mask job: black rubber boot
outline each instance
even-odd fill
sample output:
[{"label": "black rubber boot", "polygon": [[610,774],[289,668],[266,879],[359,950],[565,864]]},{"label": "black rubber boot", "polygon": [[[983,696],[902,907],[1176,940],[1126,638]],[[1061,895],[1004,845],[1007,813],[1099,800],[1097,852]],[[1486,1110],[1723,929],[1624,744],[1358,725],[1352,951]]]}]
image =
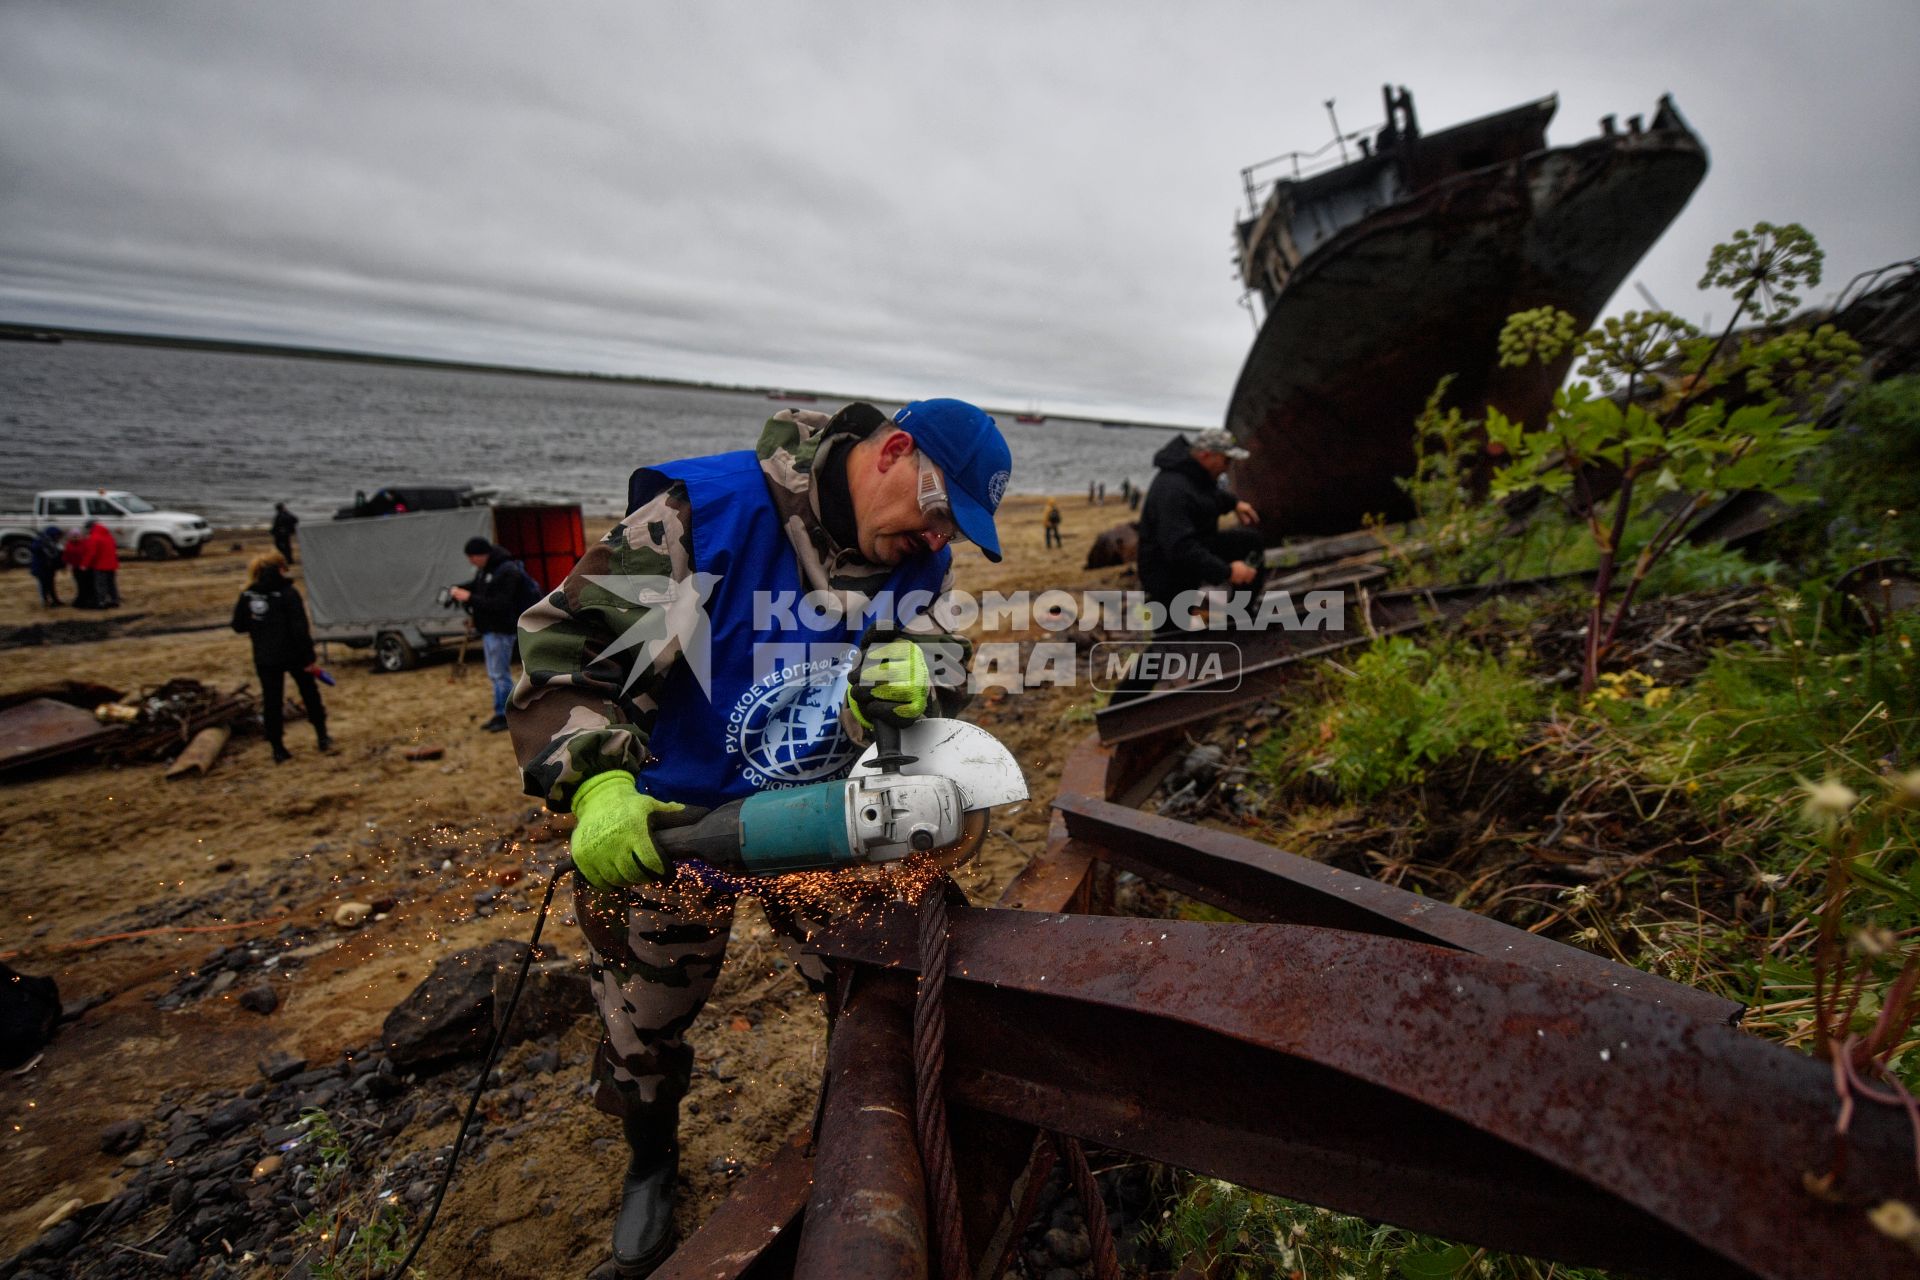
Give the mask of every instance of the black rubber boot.
[{"label": "black rubber boot", "polygon": [[635,1102],[622,1123],[632,1156],[623,1184],[621,1203],[613,1233],[613,1258],[618,1280],[642,1280],[670,1255],[674,1247],[673,1214],[679,1151],[677,1140],[678,1099],[643,1107]]}]

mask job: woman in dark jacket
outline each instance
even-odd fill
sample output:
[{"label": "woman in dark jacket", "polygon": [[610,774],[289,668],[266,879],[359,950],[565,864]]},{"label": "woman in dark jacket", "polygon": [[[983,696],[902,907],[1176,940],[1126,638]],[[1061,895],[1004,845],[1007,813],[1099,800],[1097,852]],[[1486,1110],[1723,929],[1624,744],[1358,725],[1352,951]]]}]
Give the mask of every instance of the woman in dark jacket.
[{"label": "woman in dark jacket", "polygon": [[276,551],[257,556],[250,564],[251,582],[238,598],[232,621],[233,630],[250,636],[256,670],[261,683],[264,728],[276,763],[292,758],[283,741],[284,709],[284,677],[291,675],[316,733],[318,750],[331,753],[332,743],[326,728],[326,716],[317,681],[309,669],[316,661],[307,615],[301,596],[285,576],[287,561]]},{"label": "woman in dark jacket", "polygon": [[31,571],[38,584],[43,607],[61,606],[57,591],[57,574],[63,566],[64,538],[58,526],[47,525],[31,544]]}]

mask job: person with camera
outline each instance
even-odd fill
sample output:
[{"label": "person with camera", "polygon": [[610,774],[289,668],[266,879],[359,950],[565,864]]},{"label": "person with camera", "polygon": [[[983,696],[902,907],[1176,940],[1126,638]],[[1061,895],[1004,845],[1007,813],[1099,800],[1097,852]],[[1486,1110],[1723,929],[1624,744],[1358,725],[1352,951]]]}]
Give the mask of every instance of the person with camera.
[{"label": "person with camera", "polygon": [[481,638],[485,665],[493,693],[492,716],[481,728],[491,733],[507,730],[506,707],[513,688],[512,659],[519,616],[540,598],[539,589],[513,554],[477,535],[464,544],[465,557],[477,568],[476,576],[466,584],[449,588],[449,597],[468,608],[474,629]]}]

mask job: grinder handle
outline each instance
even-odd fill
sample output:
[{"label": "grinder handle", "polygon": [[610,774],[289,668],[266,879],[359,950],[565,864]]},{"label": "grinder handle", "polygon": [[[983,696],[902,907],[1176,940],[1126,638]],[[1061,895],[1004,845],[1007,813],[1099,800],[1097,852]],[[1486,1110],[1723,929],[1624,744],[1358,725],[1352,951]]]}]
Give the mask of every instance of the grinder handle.
[{"label": "grinder handle", "polygon": [[[677,812],[656,814],[652,819],[651,830],[655,847],[668,862],[697,859],[722,868],[737,869],[741,868],[739,815],[743,800],[735,800],[711,810],[691,805]],[[560,870],[572,869],[571,857],[561,861]]]},{"label": "grinder handle", "polygon": [[728,802],[711,810],[690,806],[678,812],[656,814],[651,825],[655,847],[670,861],[697,859],[719,867],[737,869],[742,866],[740,813],[745,799]]}]

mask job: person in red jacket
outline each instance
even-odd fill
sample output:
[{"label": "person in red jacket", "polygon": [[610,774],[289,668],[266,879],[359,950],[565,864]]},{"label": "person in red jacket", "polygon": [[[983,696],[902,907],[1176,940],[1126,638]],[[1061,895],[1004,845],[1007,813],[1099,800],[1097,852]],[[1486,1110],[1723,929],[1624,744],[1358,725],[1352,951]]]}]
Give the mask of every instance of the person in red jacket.
[{"label": "person in red jacket", "polygon": [[91,544],[87,533],[75,529],[67,535],[62,551],[62,562],[72,572],[75,584],[74,608],[99,608],[97,595],[94,588],[94,576],[89,564],[91,553]]},{"label": "person in red jacket", "polygon": [[102,608],[120,607],[121,601],[117,586],[117,574],[119,559],[117,544],[111,530],[96,521],[88,521],[88,562],[93,574],[94,584],[98,606]]}]

